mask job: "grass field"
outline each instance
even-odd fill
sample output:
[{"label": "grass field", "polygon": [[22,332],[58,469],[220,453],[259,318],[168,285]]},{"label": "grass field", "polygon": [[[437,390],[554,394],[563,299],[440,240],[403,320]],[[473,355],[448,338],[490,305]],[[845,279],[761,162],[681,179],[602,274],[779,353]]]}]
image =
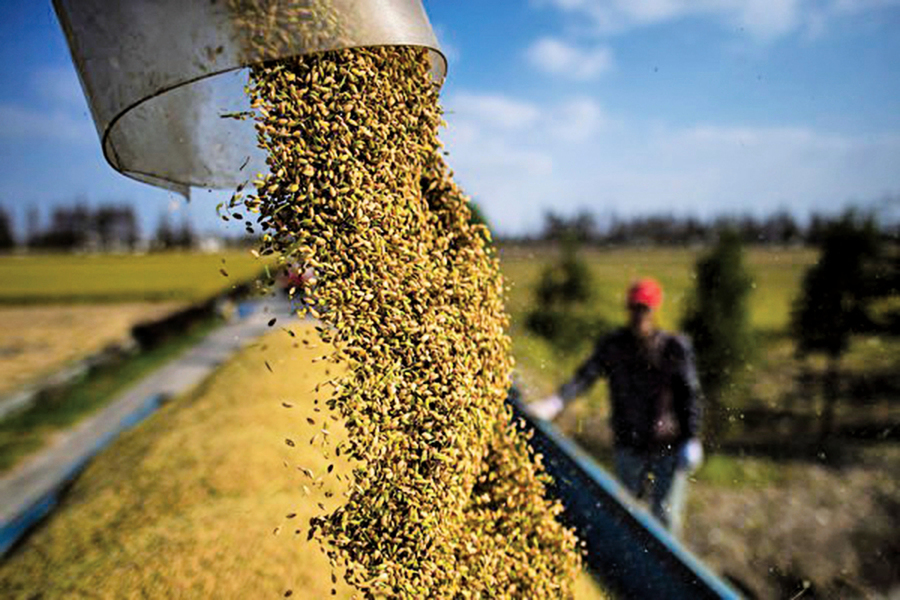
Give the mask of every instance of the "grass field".
[{"label": "grass field", "polygon": [[[327,498],[325,492],[340,492],[339,484],[330,477],[319,490],[296,468],[302,466],[318,476],[328,464],[320,449],[307,443],[317,428],[306,423],[306,417],[323,418],[315,412],[313,387],[325,378],[329,363],[311,363],[322,349],[290,346],[294,340],[277,332],[227,363],[195,392],[175,400],[135,429],[125,434],[88,467],[66,496],[57,513],[0,567],[0,598],[279,598],[292,589],[294,598],[332,598],[329,564],[315,545],[305,540],[307,519],[318,511],[317,502],[331,508],[339,498]],[[585,575],[578,583],[579,598],[602,597],[592,582]],[[315,339],[311,326],[298,330],[298,339]],[[349,598],[351,591],[337,583],[336,598]],[[295,448],[285,445],[286,438],[297,440]],[[347,465],[338,463],[336,471],[346,473]],[[263,360],[270,362],[274,373],[266,371]]]},{"label": "grass field", "polygon": [[[264,264],[244,249],[206,254],[173,252],[139,255],[46,255],[0,256],[0,304],[117,303],[143,301],[194,301],[207,298],[235,284],[241,283],[255,276],[263,270]],[[224,269],[228,276],[224,276],[219,269]]]},{"label": "grass field", "polygon": [[[658,315],[661,327],[676,331],[693,285],[692,278],[695,261],[702,251],[682,248],[638,248],[640,249],[583,250],[581,255],[589,266],[594,277],[594,299],[589,310],[612,324],[623,324],[625,319],[624,298],[628,285],[639,276],[652,276],[659,280],[665,291],[664,304]],[[568,355],[558,353],[542,340],[530,334],[524,327],[524,321],[533,301],[533,290],[544,266],[556,260],[557,252],[551,249],[507,248],[500,251],[501,266],[509,287],[507,306],[511,316],[514,351],[528,396],[534,398],[551,392],[572,373],[589,349],[590,340]],[[791,304],[799,289],[803,273],[816,260],[817,252],[806,249],[785,250],[754,248],[747,251],[746,262],[755,282],[750,303],[751,323],[758,333],[776,338],[784,332],[788,324]],[[601,385],[591,396],[596,399],[603,397]]]},{"label": "grass field", "polygon": [[[786,249],[749,248],[744,259],[753,281],[749,304],[751,325],[757,340],[752,373],[746,379],[747,387],[741,394],[744,400],[775,405],[789,392],[801,365],[794,358],[794,345],[788,331],[791,306],[798,294],[804,273],[816,260],[817,252],[806,248]],[[665,290],[665,299],[658,316],[661,327],[676,331],[693,285],[692,276],[695,261],[702,250],[643,248],[639,249],[584,250],[581,255],[588,265],[594,278],[594,298],[586,309],[614,326],[625,321],[624,296],[628,285],[638,276],[652,276],[659,279]],[[531,250],[512,248],[500,251],[501,264],[509,289],[507,304],[511,317],[511,333],[518,370],[527,399],[534,399],[550,393],[570,376],[590,350],[591,340],[586,337],[583,344],[569,353],[561,353],[525,328],[524,321],[533,301],[533,290],[543,268],[558,256],[554,250]],[[863,379],[869,376],[882,377],[900,368],[900,342],[895,338],[856,335],[842,361],[848,375]],[[592,410],[604,410],[605,388],[602,382],[587,397]],[[808,363],[814,368],[824,368],[823,357],[813,357]]]},{"label": "grass field", "polygon": [[[795,346],[788,330],[791,306],[798,294],[805,270],[816,261],[816,252],[808,249],[774,249],[750,248],[744,257],[753,282],[749,303],[751,326],[756,336],[756,348],[747,374],[728,397],[737,421],[732,429],[738,431],[745,426],[744,417],[757,419],[759,428],[770,415],[772,432],[781,434],[802,421],[804,436],[813,436],[823,403],[819,389],[798,389],[797,382],[803,368],[823,372],[826,358],[817,355],[802,363],[795,358]],[[594,298],[585,309],[613,325],[625,323],[624,294],[631,281],[640,276],[654,276],[662,282],[666,296],[658,316],[661,327],[676,331],[692,287],[692,273],[699,250],[646,248],[642,249],[584,250],[581,255],[593,273]],[[554,392],[588,355],[592,341],[587,335],[580,346],[563,353],[524,327],[525,318],[533,303],[533,290],[543,268],[559,256],[552,250],[536,251],[515,248],[500,250],[501,265],[509,287],[508,306],[511,316],[511,333],[518,377],[527,402]],[[843,397],[837,406],[837,415],[847,426],[881,420],[891,431],[900,405],[896,402],[900,383],[900,338],[861,335],[852,337],[849,349],[842,359]],[[560,423],[569,434],[578,435],[588,414],[605,419],[608,413],[606,385],[602,380],[591,391],[568,408]]]}]

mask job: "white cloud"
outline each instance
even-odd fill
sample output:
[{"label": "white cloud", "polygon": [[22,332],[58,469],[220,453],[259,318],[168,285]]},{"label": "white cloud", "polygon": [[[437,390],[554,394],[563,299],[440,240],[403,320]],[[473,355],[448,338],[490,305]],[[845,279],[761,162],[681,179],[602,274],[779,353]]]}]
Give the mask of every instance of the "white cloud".
[{"label": "white cloud", "polygon": [[582,97],[569,100],[552,109],[549,119],[548,127],[552,136],[566,142],[582,142],[590,139],[599,133],[607,123],[607,117],[599,103],[588,97]]},{"label": "white cloud", "polygon": [[821,32],[828,21],[850,14],[900,5],[900,0],[533,0],[537,6],[551,6],[578,19],[590,22],[594,31],[601,34],[613,34],[637,28],[680,19],[706,17],[720,20],[728,27],[736,27],[761,40],[773,39],[801,30]]},{"label": "white cloud", "polygon": [[600,131],[608,122],[606,114],[598,102],[588,96],[576,96],[563,101],[544,106],[531,102],[500,94],[485,94],[461,92],[445,100],[450,131],[456,140],[468,143],[478,143],[486,139],[502,137],[528,145],[540,146],[554,141],[577,142],[589,139]]},{"label": "white cloud", "polygon": [[533,208],[555,195],[553,187],[559,183],[562,165],[558,162],[566,157],[558,151],[562,148],[571,150],[587,145],[605,131],[608,120],[601,106],[592,98],[579,96],[544,105],[498,94],[484,94],[465,92],[446,98],[448,129],[442,136],[450,153],[450,164],[459,173],[465,173],[463,180],[469,192],[490,211],[489,217],[504,230],[523,230],[537,225],[529,221],[533,216]]},{"label": "white cloud", "polygon": [[581,48],[557,38],[551,37],[545,37],[538,40],[527,50],[526,55],[530,63],[538,69],[547,73],[577,80],[591,80],[611,70],[614,64],[612,52],[608,47]]},{"label": "white cloud", "polygon": [[725,20],[729,26],[742,27],[755,36],[766,38],[784,34],[797,26],[802,0],[583,0],[576,3],[565,0],[545,0],[559,9],[590,19],[598,31],[604,33],[614,33],[639,27],[690,17],[712,17]]},{"label": "white cloud", "polygon": [[686,127],[663,127],[609,117],[591,98],[572,98],[562,103],[524,103],[540,115],[521,128],[496,127],[487,112],[449,115],[445,140],[450,162],[464,188],[477,200],[493,224],[503,233],[519,233],[539,228],[545,209],[570,212],[586,207],[599,216],[615,211],[623,215],[656,212],[690,213],[705,216],[724,213],[764,213],[787,207],[802,215],[812,210],[835,209],[853,201],[876,200],[888,194],[900,194],[900,135],[842,135],[804,127],[759,127],[700,124]]},{"label": "white cloud", "polygon": [[845,12],[847,13],[860,12],[900,6],[900,0],[834,0],[831,5],[832,12]]},{"label": "white cloud", "polygon": [[735,24],[746,28],[751,34],[761,38],[773,38],[783,36],[798,28],[802,24],[801,4],[800,0],[744,0],[733,8],[734,13],[726,12],[724,16]]},{"label": "white cloud", "polygon": [[460,119],[464,121],[474,121],[487,128],[517,130],[533,125],[540,117],[540,110],[534,104],[498,94],[484,94],[460,93],[447,102],[448,112],[453,113]]}]

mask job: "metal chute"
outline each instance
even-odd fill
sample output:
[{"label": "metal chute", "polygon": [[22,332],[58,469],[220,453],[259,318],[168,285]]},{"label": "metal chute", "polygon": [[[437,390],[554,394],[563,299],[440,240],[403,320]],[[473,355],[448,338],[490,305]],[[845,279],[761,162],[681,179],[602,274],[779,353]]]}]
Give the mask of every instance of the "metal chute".
[{"label": "metal chute", "polygon": [[257,149],[252,123],[233,117],[250,110],[245,91],[248,66],[265,61],[349,47],[392,45],[420,46],[430,48],[436,81],[441,82],[447,66],[420,0],[53,0],[100,138],[105,158],[115,169],[135,179],[184,194],[189,187],[230,188],[265,168],[262,152]]}]

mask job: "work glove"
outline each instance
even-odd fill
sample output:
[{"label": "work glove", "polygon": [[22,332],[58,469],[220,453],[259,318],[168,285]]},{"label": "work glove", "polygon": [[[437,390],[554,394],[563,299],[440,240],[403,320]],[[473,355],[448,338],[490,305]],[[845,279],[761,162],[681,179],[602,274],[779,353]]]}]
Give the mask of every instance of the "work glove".
[{"label": "work glove", "polygon": [[542,400],[526,405],[526,409],[531,415],[541,419],[549,421],[556,417],[564,409],[564,402],[559,395],[555,394]]},{"label": "work glove", "polygon": [[701,442],[696,438],[691,438],[683,444],[679,450],[678,459],[678,464],[679,468],[692,472],[696,471],[703,462],[704,454]]}]

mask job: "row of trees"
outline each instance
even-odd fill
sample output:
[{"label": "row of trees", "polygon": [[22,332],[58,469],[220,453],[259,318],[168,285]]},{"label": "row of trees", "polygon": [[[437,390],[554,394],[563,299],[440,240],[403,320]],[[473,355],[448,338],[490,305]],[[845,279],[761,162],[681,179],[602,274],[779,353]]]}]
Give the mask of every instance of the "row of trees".
[{"label": "row of trees", "polygon": [[[861,334],[900,335],[900,308],[886,309],[883,300],[900,295],[900,249],[895,238],[884,237],[873,216],[847,211],[839,218],[823,223],[816,243],[820,251],[819,260],[805,272],[800,293],[794,300],[790,321],[790,333],[794,340],[797,358],[803,360],[816,353],[828,358],[826,371],[818,378],[825,403],[820,422],[820,434],[823,438],[831,434],[840,387],[840,361],[848,348],[851,336]],[[708,431],[713,439],[720,437],[727,427],[729,406],[755,350],[749,320],[748,300],[753,284],[745,265],[739,236],[731,233],[722,236],[710,253],[698,261],[696,268],[696,287],[682,326],[693,339],[697,352],[698,368],[709,406]]]},{"label": "row of trees", "polygon": [[[507,242],[559,242],[598,245],[706,245],[714,242],[722,230],[731,230],[746,244],[820,244],[831,218],[813,214],[806,223],[801,223],[788,211],[780,211],[763,218],[757,218],[750,215],[703,220],[695,217],[680,217],[666,214],[634,217],[626,219],[611,216],[601,221],[585,209],[570,218],[550,211],[545,213],[542,228],[536,235],[504,238]],[[129,205],[107,205],[92,209],[82,202],[73,206],[55,208],[50,215],[50,224],[42,228],[38,208],[32,208],[28,214],[25,234],[20,245],[37,249],[72,250],[77,249],[112,250],[133,249],[140,239],[140,232],[136,215]],[[197,237],[186,219],[177,224],[172,222],[167,214],[162,214],[151,247],[164,249],[169,248],[189,247],[195,243]],[[16,247],[13,223],[8,213],[0,207],[0,253]],[[476,204],[471,204],[473,221],[485,222]],[[900,235],[900,226],[893,231],[883,230],[883,234]]]},{"label": "row of trees", "polygon": [[182,219],[180,224],[176,225],[173,223],[168,214],[164,213],[160,219],[152,245],[153,248],[162,250],[173,249],[188,249],[194,247],[197,241],[197,237],[189,221],[186,217]]},{"label": "row of trees", "polygon": [[[822,436],[831,433],[837,395],[840,359],[847,349],[851,335],[863,333],[900,334],[900,310],[884,311],[882,300],[900,294],[900,245],[882,234],[873,216],[850,212],[821,224],[816,240],[821,252],[819,261],[805,273],[801,292],[793,306],[790,332],[796,343],[798,359],[820,352],[828,357],[828,369],[820,379],[826,403],[821,423]],[[729,410],[754,354],[755,344],[749,320],[749,296],[754,286],[744,260],[743,237],[740,231],[728,227],[719,232],[717,243],[696,262],[694,275],[695,285],[680,326],[692,339],[696,350],[698,370],[707,400],[706,435],[713,440],[721,438],[728,425]],[[548,340],[562,353],[578,347],[588,333],[599,333],[609,326],[586,316],[585,306],[591,299],[592,282],[588,266],[577,256],[575,242],[568,238],[561,261],[545,270],[535,290],[536,308],[527,316],[526,327]]]},{"label": "row of trees", "polygon": [[[690,216],[682,217],[669,214],[642,216],[625,219],[612,216],[600,222],[591,211],[583,210],[570,218],[550,211],[545,214],[541,230],[537,236],[505,239],[515,242],[573,242],[595,245],[703,245],[713,243],[724,230],[732,231],[745,244],[770,244],[775,245],[820,244],[832,218],[824,215],[814,214],[804,224],[787,211],[779,211],[762,218],[747,215],[732,217],[721,217],[705,220]],[[900,228],[894,227],[895,231],[884,230],[886,234],[900,234]]]},{"label": "row of trees", "polygon": [[111,205],[98,207],[93,209],[85,205],[76,205],[72,207],[57,207],[51,212],[49,225],[45,228],[29,231],[28,245],[33,248],[61,250],[86,249],[111,250],[132,249],[139,240],[139,230],[136,216],[130,207]]},{"label": "row of trees", "polygon": [[[48,222],[42,226],[39,210],[35,207],[28,211],[26,233],[21,245],[27,249],[58,251],[88,250],[93,251],[129,251],[137,249],[141,241],[139,222],[133,208],[128,205],[107,204],[93,208],[82,203],[69,207],[56,207],[50,213]],[[160,218],[159,224],[149,245],[151,249],[191,248],[196,244],[197,237],[189,220],[185,217],[177,224],[173,223],[168,214],[164,213]],[[0,252],[13,250],[18,244],[14,234],[13,223],[8,213],[0,207]]]},{"label": "row of trees", "polygon": [[832,429],[840,386],[841,359],[847,350],[851,335],[861,333],[900,335],[900,309],[885,302],[888,298],[900,296],[900,248],[895,237],[892,243],[886,243],[873,217],[849,212],[825,229],[819,261],[808,270],[803,278],[802,291],[795,304],[792,316],[792,331],[797,342],[798,354],[802,357],[817,353],[827,356],[827,368],[821,380],[825,405],[822,414],[822,434],[827,435]]}]

